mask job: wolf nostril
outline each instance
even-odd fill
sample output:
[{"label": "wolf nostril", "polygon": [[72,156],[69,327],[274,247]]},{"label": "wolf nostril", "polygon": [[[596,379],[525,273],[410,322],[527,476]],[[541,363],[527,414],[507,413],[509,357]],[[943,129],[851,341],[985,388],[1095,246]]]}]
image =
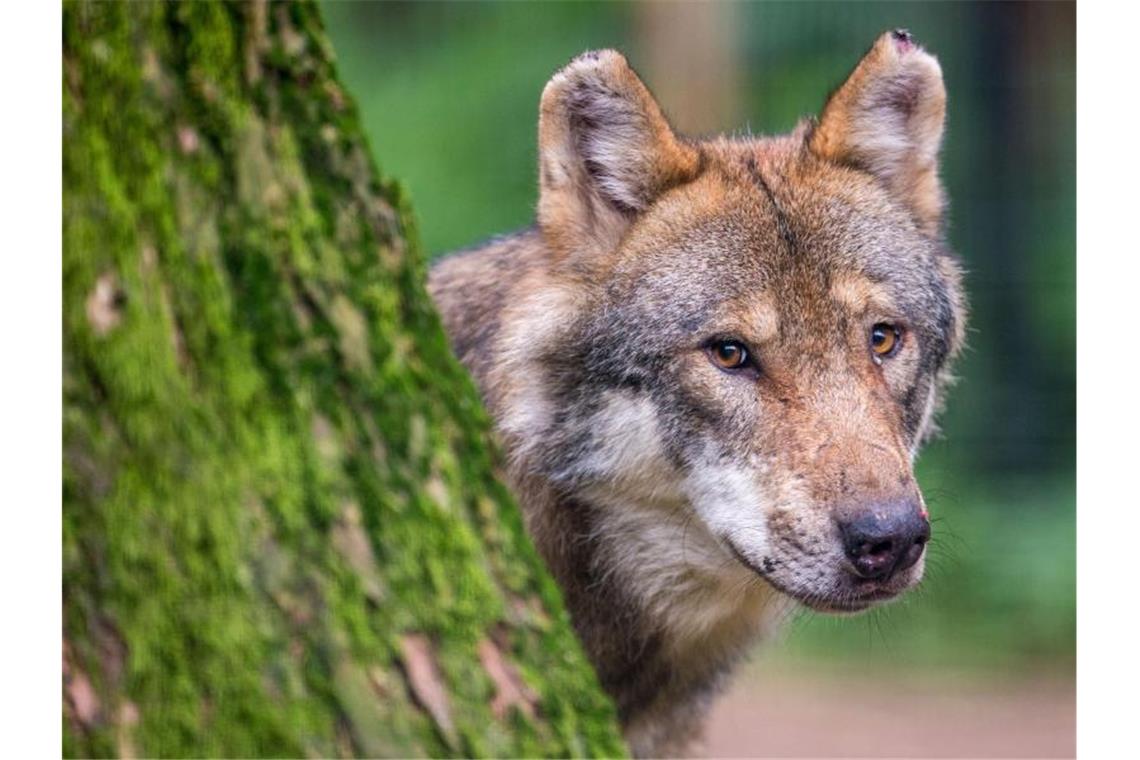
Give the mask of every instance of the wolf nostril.
[{"label": "wolf nostril", "polygon": [[848,549],[848,555],[858,574],[866,578],[878,578],[887,574],[895,563],[895,556],[892,542],[888,541],[875,542],[877,543],[865,542],[861,543],[853,549]]},{"label": "wolf nostril", "polygon": [[868,553],[871,555],[878,555],[889,554],[892,550],[893,544],[890,540],[886,541],[880,542],[871,546]]},{"label": "wolf nostril", "polygon": [[914,537],[912,542],[909,543],[896,564],[895,572],[907,569],[917,563],[923,553],[925,545],[929,540],[930,536],[930,529],[929,522],[924,519],[917,533]]}]

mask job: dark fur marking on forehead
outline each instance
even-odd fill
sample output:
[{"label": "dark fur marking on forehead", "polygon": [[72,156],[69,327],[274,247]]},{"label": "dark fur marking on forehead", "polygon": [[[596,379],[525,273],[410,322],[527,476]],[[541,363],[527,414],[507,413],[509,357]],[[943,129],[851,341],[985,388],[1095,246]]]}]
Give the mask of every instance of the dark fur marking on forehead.
[{"label": "dark fur marking on forehead", "polygon": [[787,245],[790,253],[794,254],[797,249],[797,242],[786,215],[776,198],[753,156],[749,156],[745,162],[745,166],[754,182],[762,191],[772,206],[775,214],[778,230],[781,237]]}]

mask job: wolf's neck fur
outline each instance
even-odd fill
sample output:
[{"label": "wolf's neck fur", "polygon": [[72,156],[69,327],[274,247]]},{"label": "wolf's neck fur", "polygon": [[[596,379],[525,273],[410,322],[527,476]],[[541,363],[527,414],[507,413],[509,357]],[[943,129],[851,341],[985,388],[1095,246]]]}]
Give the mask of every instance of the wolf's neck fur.
[{"label": "wolf's neck fur", "polygon": [[757,638],[776,627],[791,603],[716,546],[713,538],[679,511],[663,511],[660,504],[611,503],[557,497],[550,487],[534,479],[520,491],[531,533],[563,589],[576,629],[595,665],[603,686],[614,697],[634,754],[682,752],[699,728],[709,702],[730,670]]},{"label": "wolf's neck fur", "polygon": [[[532,444],[549,423],[547,406],[527,352],[552,329],[572,319],[574,304],[566,302],[546,278],[549,256],[538,230],[531,229],[446,258],[433,268],[429,282],[457,355],[472,372],[496,420],[511,462],[510,475],[531,535],[560,584],[577,631],[605,687],[615,699],[634,753],[681,751],[695,730],[718,683],[757,635],[774,626],[787,611],[787,601],[725,551],[679,497],[647,501],[621,489],[592,489],[585,493],[550,481],[551,462],[539,461]],[[623,442],[621,456],[642,456],[639,469],[653,468],[649,440],[638,440],[638,409],[617,404],[608,418],[632,439]],[[579,465],[604,472],[611,463],[589,460]]]}]

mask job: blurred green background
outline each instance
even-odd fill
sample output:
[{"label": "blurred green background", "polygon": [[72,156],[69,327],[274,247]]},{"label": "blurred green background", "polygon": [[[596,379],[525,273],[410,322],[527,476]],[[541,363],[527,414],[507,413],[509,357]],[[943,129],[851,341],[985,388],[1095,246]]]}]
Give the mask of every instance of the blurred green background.
[{"label": "blurred green background", "polygon": [[433,256],[530,223],[536,198],[535,140],[538,96],[551,73],[589,47],[623,49],[682,131],[787,132],[800,116],[814,115],[881,30],[905,26],[941,61],[950,99],[942,171],[951,202],[949,238],[965,262],[971,310],[970,339],[942,420],[943,436],[923,451],[918,474],[936,521],[927,579],[919,593],[873,614],[842,619],[809,614],[797,618],[774,651],[779,658],[882,663],[900,667],[974,669],[990,677],[1045,672],[1072,679],[1075,656],[1075,14],[1070,3],[666,3],[642,4],[542,3],[394,3],[324,2],[323,8],[343,78],[357,100],[381,171],[404,182],[410,193],[424,247]]}]

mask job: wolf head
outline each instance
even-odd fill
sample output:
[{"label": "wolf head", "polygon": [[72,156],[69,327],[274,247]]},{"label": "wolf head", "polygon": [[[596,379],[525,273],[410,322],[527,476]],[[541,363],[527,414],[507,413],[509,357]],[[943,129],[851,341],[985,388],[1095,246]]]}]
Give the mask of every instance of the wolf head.
[{"label": "wolf head", "polygon": [[936,170],[946,96],[938,63],[901,31],[884,34],[828,100],[820,117],[781,137],[687,140],[675,134],[648,90],[617,51],[584,53],[553,77],[542,96],[539,133],[540,171],[539,229],[554,258],[553,275],[517,304],[501,381],[507,388],[498,415],[515,463],[612,515],[611,540],[642,546],[638,561],[675,568],[694,564],[710,573],[755,572],[779,591],[822,610],[855,611],[896,595],[920,580],[930,521],[911,468],[917,449],[929,431],[949,362],[962,342],[964,316],[958,267],[939,236],[944,201]]}]

